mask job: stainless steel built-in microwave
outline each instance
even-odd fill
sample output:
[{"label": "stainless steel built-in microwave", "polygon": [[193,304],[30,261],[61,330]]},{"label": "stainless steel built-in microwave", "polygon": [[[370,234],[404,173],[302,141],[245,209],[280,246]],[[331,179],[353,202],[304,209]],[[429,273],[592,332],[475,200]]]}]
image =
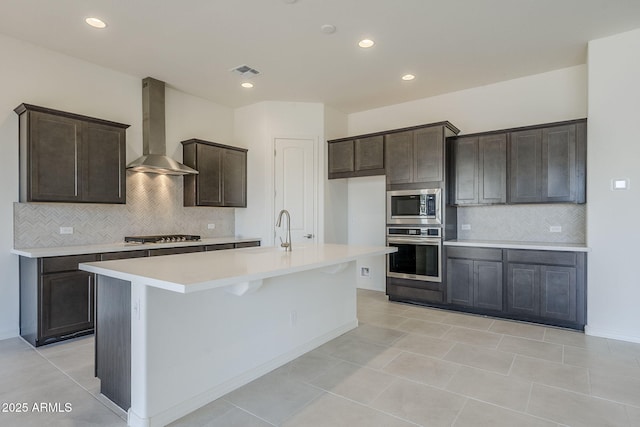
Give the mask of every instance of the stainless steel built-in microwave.
[{"label": "stainless steel built-in microwave", "polygon": [[441,188],[427,189],[403,190],[387,191],[387,224],[441,224]]}]

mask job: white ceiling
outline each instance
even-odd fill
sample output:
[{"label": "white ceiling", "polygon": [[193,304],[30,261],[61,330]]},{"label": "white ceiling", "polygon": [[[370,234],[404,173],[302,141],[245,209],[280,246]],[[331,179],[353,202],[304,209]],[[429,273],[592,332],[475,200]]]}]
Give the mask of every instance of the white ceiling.
[{"label": "white ceiling", "polygon": [[[231,107],[237,107],[265,100],[321,102],[347,113],[360,111],[585,63],[588,41],[640,27],[640,0],[296,0],[173,0],[0,0],[0,33],[17,38],[141,78],[152,76],[179,90]],[[255,87],[250,90],[240,88],[241,78],[228,70],[244,63],[262,72],[253,81]],[[94,30],[83,22],[87,16],[97,16],[109,23],[105,30]],[[357,47],[357,40],[368,36],[377,42],[373,48],[366,50]],[[337,31],[329,36],[319,29],[324,24],[336,25]],[[399,78],[409,71],[417,76],[414,81],[404,82]]]}]

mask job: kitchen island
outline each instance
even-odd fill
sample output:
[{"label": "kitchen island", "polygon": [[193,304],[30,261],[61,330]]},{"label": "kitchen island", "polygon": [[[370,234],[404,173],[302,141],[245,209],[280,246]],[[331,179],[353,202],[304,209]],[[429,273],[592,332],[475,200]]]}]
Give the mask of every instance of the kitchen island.
[{"label": "kitchen island", "polygon": [[356,259],[394,252],[395,248],[323,244],[294,247],[290,253],[273,246],[88,263],[81,264],[80,269],[98,274],[96,345],[97,376],[101,379],[101,392],[128,412],[128,424],[134,426],[159,426],[167,424],[340,335],[356,327]]}]

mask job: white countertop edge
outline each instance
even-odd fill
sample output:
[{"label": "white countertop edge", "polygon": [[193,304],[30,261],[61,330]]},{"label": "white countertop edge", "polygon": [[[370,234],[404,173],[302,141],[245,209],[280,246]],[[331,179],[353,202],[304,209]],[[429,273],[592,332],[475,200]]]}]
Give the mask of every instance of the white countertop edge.
[{"label": "white countertop edge", "polygon": [[239,243],[253,241],[261,241],[261,238],[255,238],[231,236],[228,237],[204,238],[198,241],[144,244],[128,243],[116,243],[54,247],[34,248],[14,248],[9,251],[13,254],[30,258],[39,258],[59,256],[78,255],[101,253],[142,250],[181,247],[210,245],[232,243]]},{"label": "white countertop edge", "polygon": [[592,249],[583,244],[559,243],[537,242],[525,242],[503,241],[468,240],[451,240],[443,242],[444,246],[473,247],[480,247],[506,249],[521,249],[536,250],[559,251],[584,252],[590,252]]},{"label": "white countertop edge", "polygon": [[[397,248],[391,247],[383,247],[362,253],[326,260],[284,268],[278,268],[253,274],[248,274],[209,280],[198,283],[183,284],[151,278],[145,276],[123,272],[99,266],[102,262],[83,263],[79,264],[79,269],[84,271],[107,276],[133,283],[139,283],[143,285],[155,287],[179,293],[189,293],[203,291],[233,285],[239,283],[265,279],[317,269],[343,263],[347,263],[365,257],[384,255],[397,251]],[[233,251],[249,251],[254,248],[240,248]],[[190,254],[184,254],[180,256],[189,255]]]}]

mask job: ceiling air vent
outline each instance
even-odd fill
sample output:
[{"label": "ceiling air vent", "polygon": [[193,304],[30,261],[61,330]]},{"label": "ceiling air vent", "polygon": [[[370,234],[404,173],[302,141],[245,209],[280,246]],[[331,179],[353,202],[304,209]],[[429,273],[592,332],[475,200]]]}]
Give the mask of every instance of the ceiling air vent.
[{"label": "ceiling air vent", "polygon": [[245,78],[250,78],[255,76],[261,73],[257,70],[246,65],[242,65],[229,70],[233,73]]}]

